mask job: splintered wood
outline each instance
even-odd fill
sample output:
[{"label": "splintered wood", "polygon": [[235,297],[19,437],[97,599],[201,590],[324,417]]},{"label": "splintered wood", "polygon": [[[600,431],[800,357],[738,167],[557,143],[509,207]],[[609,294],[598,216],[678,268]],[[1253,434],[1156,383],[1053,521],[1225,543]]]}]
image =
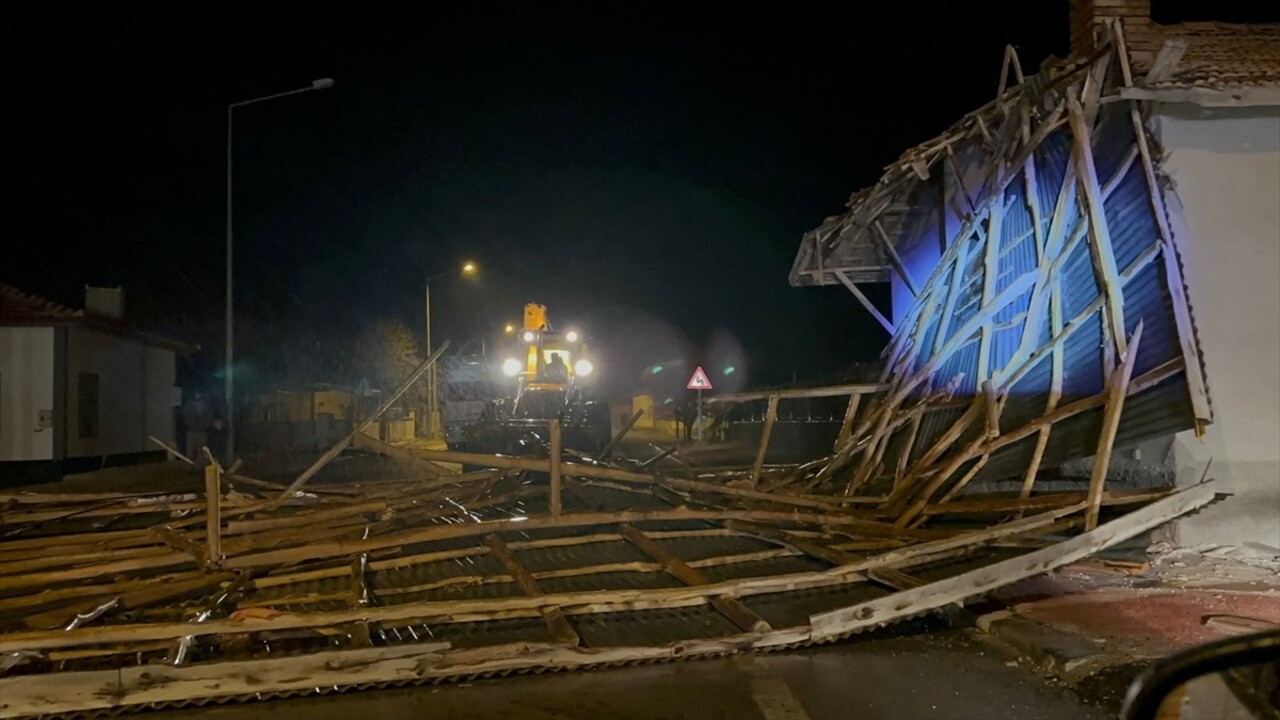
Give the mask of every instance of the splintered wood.
[{"label": "splintered wood", "polygon": [[[1089,493],[970,499],[931,507],[927,518],[992,517],[986,528],[932,521],[928,527],[897,527],[892,515],[836,497],[784,494],[724,485],[726,477],[750,478],[752,467],[689,479],[639,472],[624,458],[610,466],[493,456],[488,470],[396,482],[314,486],[318,493],[277,498],[275,488],[243,487],[212,465],[209,498],[16,494],[0,497],[0,659],[0,716],[9,717],[162,706],[202,698],[252,698],[309,688],[388,683],[412,676],[424,680],[533,668],[568,668],[784,647],[835,638],[980,594],[993,580],[979,572],[994,563],[1016,563],[1009,580],[1046,570],[1159,524],[1213,498],[1204,486],[1184,492],[1102,493],[1099,507],[1140,508],[1072,540],[1076,550],[1060,553],[1054,539],[1066,520],[1091,506]],[[552,471],[558,468],[565,491],[558,514],[551,511]],[[423,460],[474,464],[475,457],[438,450]],[[911,602],[886,605],[882,599],[934,588]],[[1030,509],[1033,514],[1014,520],[1013,509]]]},{"label": "splintered wood", "polygon": [[[971,599],[1110,547],[1213,501],[1210,483],[1176,491],[1107,489],[1107,460],[1126,435],[1126,416],[1155,392],[1190,392],[1191,420],[1207,421],[1207,404],[1171,238],[1161,218],[1137,246],[1108,224],[1114,199],[1132,196],[1141,212],[1163,214],[1152,156],[1136,107],[1110,112],[1104,99],[1117,73],[1129,84],[1128,62],[1110,63],[1109,45],[1087,62],[1024,79],[1015,53],[1007,56],[1000,97],[891,169],[892,178],[855,197],[849,226],[866,233],[914,295],[914,305],[895,323],[879,318],[891,333],[881,383],[769,391],[712,398],[717,407],[764,402],[764,432],[741,466],[700,470],[672,448],[644,461],[621,457],[614,445],[594,459],[563,445],[568,434],[553,422],[538,455],[514,457],[391,446],[354,431],[295,478],[261,480],[211,463],[202,494],[0,494],[0,718],[166,707],[194,701],[266,698],[305,691],[696,657],[826,642]],[[971,173],[949,199],[964,218],[927,281],[911,275],[880,215],[898,203],[903,185],[955,173],[966,139],[982,138],[985,179]],[[829,456],[798,464],[768,464],[786,403],[830,397],[844,415]],[[1038,492],[1037,473],[1071,453],[1098,453],[1093,477],[1077,492]],[[341,484],[326,480],[325,467],[348,449],[379,454],[397,478]],[[821,280],[846,284],[862,299],[853,276],[821,258],[845,228],[826,226],[811,242]],[[1152,306],[1133,302],[1136,277],[1163,289]],[[1010,492],[973,492],[987,480],[1011,480]]]}]

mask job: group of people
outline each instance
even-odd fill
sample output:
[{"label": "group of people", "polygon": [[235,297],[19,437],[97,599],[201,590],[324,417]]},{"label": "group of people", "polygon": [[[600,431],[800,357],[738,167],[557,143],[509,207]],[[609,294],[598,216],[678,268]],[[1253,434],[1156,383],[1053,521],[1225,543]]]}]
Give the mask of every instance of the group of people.
[{"label": "group of people", "polygon": [[184,450],[187,457],[201,466],[207,462],[202,448],[207,446],[215,458],[222,458],[226,450],[228,428],[225,420],[202,393],[196,392],[183,402],[181,417],[184,428]]}]

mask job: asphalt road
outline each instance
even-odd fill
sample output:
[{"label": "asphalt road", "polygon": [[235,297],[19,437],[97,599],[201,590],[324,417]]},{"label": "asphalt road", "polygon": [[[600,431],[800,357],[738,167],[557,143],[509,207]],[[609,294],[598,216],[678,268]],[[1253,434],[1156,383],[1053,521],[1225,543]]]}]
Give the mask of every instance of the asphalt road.
[{"label": "asphalt road", "polygon": [[881,720],[945,719],[1002,720],[1089,720],[1114,717],[1113,713],[1088,704],[1065,688],[1052,686],[967,630],[944,629],[931,633],[881,637],[789,652],[608,670],[493,679],[464,684],[377,691],[147,714],[144,720],[313,720],[515,718],[522,720],[715,720]]}]

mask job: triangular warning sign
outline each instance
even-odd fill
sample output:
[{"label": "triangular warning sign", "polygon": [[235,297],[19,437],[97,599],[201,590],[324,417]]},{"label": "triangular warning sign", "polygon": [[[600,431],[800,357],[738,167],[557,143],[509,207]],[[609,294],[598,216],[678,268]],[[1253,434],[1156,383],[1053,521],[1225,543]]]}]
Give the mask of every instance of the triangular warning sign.
[{"label": "triangular warning sign", "polygon": [[698,366],[686,386],[688,390],[712,390],[713,386],[703,368]]}]

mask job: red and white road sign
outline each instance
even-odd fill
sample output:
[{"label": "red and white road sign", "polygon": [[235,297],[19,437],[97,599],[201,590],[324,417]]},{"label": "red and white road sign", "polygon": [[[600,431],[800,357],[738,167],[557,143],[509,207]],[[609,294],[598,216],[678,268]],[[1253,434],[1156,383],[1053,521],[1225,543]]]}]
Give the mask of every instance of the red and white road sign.
[{"label": "red and white road sign", "polygon": [[712,390],[713,386],[703,368],[698,366],[686,386],[688,390]]}]

